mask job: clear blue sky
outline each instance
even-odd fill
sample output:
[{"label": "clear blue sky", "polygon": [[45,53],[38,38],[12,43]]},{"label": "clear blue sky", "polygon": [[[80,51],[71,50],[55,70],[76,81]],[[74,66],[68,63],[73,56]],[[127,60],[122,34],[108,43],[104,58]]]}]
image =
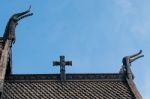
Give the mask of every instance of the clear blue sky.
[{"label": "clear blue sky", "polygon": [[59,67],[52,67],[52,61],[59,60],[59,55],[65,55],[67,60],[73,60],[73,67],[67,67],[67,73],[114,73],[118,72],[122,65],[121,61],[124,56],[136,53],[142,48],[145,56],[145,57],[136,61],[132,65],[132,69],[135,76],[135,82],[138,88],[144,99],[149,99],[150,95],[150,80],[148,76],[150,75],[150,66],[149,68],[150,60],[150,46],[147,44],[150,43],[150,0],[31,0],[0,0],[0,35],[2,36],[4,32],[6,24],[10,16],[14,13],[24,11],[28,9],[29,5],[32,5],[32,11],[34,15],[23,20],[19,22],[19,24],[16,29],[16,34],[17,38],[16,42],[13,47],[13,73],[30,73],[34,74],[39,73],[59,73]]}]

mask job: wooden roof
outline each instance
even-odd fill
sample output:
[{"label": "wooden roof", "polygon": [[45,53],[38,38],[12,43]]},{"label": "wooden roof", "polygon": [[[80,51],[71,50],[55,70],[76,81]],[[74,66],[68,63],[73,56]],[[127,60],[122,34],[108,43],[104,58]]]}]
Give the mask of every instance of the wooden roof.
[{"label": "wooden roof", "polygon": [[75,99],[124,99],[141,99],[136,97],[132,91],[132,90],[126,79],[126,76],[118,73],[119,74],[68,74],[67,73],[65,82],[60,80],[60,75],[58,74],[44,74],[24,75],[12,75],[6,78],[4,85],[3,92],[1,99]]}]

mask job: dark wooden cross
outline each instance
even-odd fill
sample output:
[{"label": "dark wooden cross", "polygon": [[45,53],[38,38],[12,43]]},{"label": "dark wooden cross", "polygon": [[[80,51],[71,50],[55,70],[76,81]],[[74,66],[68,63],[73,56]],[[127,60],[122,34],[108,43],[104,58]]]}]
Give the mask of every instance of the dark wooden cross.
[{"label": "dark wooden cross", "polygon": [[60,61],[53,61],[53,66],[60,66],[60,77],[62,81],[65,81],[66,80],[65,67],[67,64],[68,66],[71,65],[72,67],[72,61],[65,61],[65,56],[60,56]]}]

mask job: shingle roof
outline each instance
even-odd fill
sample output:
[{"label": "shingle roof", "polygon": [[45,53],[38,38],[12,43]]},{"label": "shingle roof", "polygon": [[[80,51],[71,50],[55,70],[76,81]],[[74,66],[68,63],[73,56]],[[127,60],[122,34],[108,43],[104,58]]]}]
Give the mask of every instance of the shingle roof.
[{"label": "shingle roof", "polygon": [[125,76],[121,74],[68,74],[66,75],[67,79],[66,81],[60,81],[59,79],[59,75],[57,74],[50,75],[15,75],[9,76],[6,80],[4,84],[4,88],[3,92],[2,99],[75,99],[124,99],[135,99],[135,97],[127,83],[126,79],[125,81]]}]

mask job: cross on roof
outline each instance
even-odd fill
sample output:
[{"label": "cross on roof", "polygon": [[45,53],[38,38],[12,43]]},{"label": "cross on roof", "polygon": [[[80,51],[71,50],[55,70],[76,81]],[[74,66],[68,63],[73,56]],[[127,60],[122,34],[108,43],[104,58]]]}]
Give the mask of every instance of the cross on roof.
[{"label": "cross on roof", "polygon": [[65,66],[68,65],[68,66],[71,65],[72,67],[72,61],[65,61],[65,56],[60,56],[60,61],[53,61],[53,66],[58,66],[59,65],[60,66],[60,70],[61,80],[64,81],[66,80],[65,70]]}]

